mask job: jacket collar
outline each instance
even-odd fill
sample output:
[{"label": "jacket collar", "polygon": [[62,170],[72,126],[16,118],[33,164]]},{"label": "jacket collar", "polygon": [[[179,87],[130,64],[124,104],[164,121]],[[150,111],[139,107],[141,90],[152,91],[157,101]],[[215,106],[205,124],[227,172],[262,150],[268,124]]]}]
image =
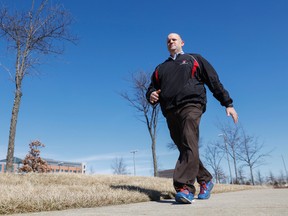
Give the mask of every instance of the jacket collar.
[{"label": "jacket collar", "polygon": [[171,56],[168,57],[174,60],[176,59],[178,55],[184,54],[184,51],[181,51],[181,52],[174,54],[174,56],[169,55]]}]

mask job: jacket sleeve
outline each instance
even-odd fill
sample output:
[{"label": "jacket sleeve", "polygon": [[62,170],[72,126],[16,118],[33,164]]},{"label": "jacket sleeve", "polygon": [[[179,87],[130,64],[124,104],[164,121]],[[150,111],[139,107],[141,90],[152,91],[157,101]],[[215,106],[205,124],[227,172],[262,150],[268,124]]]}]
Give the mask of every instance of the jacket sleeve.
[{"label": "jacket sleeve", "polygon": [[211,64],[204,58],[200,55],[197,55],[197,58],[199,61],[201,71],[200,74],[200,79],[207,85],[209,89],[212,93],[215,98],[220,102],[222,106],[228,107],[232,105],[233,101],[228,92],[223,86],[219,79],[217,72],[215,70]]},{"label": "jacket sleeve", "polygon": [[151,79],[151,81],[146,92],[146,98],[149,103],[153,105],[155,105],[150,102],[150,96],[152,92],[157,90],[160,89],[160,84],[158,76],[158,70],[159,66],[158,65],[152,74]]}]

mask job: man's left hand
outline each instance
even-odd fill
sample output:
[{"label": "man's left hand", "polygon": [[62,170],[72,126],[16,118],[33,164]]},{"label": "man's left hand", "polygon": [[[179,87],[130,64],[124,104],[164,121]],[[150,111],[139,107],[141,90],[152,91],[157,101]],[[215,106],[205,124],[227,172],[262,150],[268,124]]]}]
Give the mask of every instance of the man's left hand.
[{"label": "man's left hand", "polygon": [[228,107],[227,106],[226,111],[227,116],[232,116],[233,120],[235,124],[238,123],[238,115],[236,111],[233,107]]}]

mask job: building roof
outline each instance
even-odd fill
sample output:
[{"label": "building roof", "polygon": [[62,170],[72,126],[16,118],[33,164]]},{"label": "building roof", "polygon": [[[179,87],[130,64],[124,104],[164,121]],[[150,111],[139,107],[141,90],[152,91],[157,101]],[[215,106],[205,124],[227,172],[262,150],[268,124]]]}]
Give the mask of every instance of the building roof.
[{"label": "building roof", "polygon": [[82,166],[82,163],[80,162],[72,162],[62,161],[51,159],[43,158],[43,160],[45,160],[48,164],[53,165],[68,166],[72,167],[75,166],[79,167],[77,166]]},{"label": "building roof", "polygon": [[[13,163],[17,164],[22,163],[23,160],[17,157],[13,157]],[[0,162],[5,162],[6,164],[6,159],[2,159],[1,161],[0,159]]]}]

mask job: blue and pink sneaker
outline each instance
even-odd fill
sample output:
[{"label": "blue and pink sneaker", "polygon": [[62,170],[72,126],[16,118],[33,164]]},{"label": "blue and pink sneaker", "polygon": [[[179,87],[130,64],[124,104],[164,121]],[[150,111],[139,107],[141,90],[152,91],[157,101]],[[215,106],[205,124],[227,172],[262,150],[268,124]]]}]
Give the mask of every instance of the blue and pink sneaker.
[{"label": "blue and pink sneaker", "polygon": [[177,193],[175,197],[175,201],[178,203],[185,204],[191,204],[194,198],[194,195],[186,189],[182,189],[178,192]]},{"label": "blue and pink sneaker", "polygon": [[210,182],[205,183],[207,182],[201,182],[200,185],[200,191],[198,195],[198,199],[209,199],[209,198],[211,194],[211,190],[213,189],[214,183],[213,185],[212,181],[208,181]]}]

